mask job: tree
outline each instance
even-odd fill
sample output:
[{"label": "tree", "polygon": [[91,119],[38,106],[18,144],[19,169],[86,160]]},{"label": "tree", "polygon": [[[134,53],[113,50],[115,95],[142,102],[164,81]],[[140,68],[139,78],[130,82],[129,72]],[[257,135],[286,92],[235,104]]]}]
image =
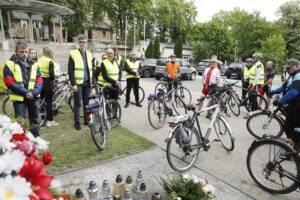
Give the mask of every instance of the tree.
[{"label": "tree", "polygon": [[273,61],[275,70],[278,72],[282,72],[283,71],[283,67],[281,67],[285,64],[286,52],[286,47],[285,49],[286,44],[284,38],[283,39],[282,35],[271,35],[271,36],[267,38],[267,40],[262,42],[261,52],[263,53],[263,62],[272,61]]},{"label": "tree", "polygon": [[292,58],[296,58],[299,59],[300,57],[300,1],[298,0],[293,0],[295,1],[291,1],[287,2],[280,6],[278,13],[280,15],[279,22],[281,24],[285,40],[286,40],[287,49],[287,53],[288,57]]},{"label": "tree", "polygon": [[153,48],[153,58],[159,59],[160,57],[160,44],[159,37],[156,37],[154,41]]},{"label": "tree", "polygon": [[193,62],[196,63],[197,63],[204,59],[208,59],[213,55],[213,51],[209,43],[200,41],[197,41],[193,46]]},{"label": "tree", "polygon": [[132,49],[134,46],[134,33],[135,35],[135,45],[138,45],[140,41],[140,36],[139,31],[137,26],[136,29],[135,34],[134,31],[134,27],[131,27],[128,32],[127,39],[127,46],[128,46]]},{"label": "tree", "polygon": [[182,38],[183,37],[179,36],[176,41],[174,49],[174,54],[175,54],[177,58],[182,58]]},{"label": "tree", "polygon": [[153,58],[153,45],[154,47],[153,42],[154,41],[150,40],[149,45],[148,45],[145,53],[145,57],[148,58]]}]

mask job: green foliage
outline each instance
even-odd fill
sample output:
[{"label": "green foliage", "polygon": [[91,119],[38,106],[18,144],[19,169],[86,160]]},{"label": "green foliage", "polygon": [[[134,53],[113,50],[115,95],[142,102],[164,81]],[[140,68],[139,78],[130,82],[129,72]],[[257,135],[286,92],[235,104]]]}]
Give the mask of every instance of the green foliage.
[{"label": "green foliage", "polygon": [[153,48],[153,58],[159,59],[160,57],[160,44],[159,37],[156,37],[154,41]]},{"label": "green foliage", "polygon": [[153,58],[153,53],[154,45],[152,39],[151,39],[145,53],[145,57],[148,58]]},{"label": "green foliage", "polygon": [[162,182],[162,184],[164,188],[168,194],[168,199],[171,200],[176,199],[174,198],[179,197],[184,200],[195,200],[199,199],[204,200],[209,200],[214,199],[214,196],[203,191],[203,187],[200,183],[196,183],[192,180],[189,179],[187,180],[182,177],[182,175],[179,175],[174,177],[170,180],[163,179],[165,178],[160,178]]},{"label": "green foliage", "polygon": [[196,63],[197,63],[204,59],[208,59],[213,55],[213,51],[209,43],[200,41],[197,41],[193,46],[193,62]]},{"label": "green foliage", "polygon": [[284,37],[287,47],[287,54],[289,58],[295,58],[300,59],[300,2],[299,0],[295,0],[293,1],[289,1],[280,6],[278,13],[280,16],[279,23],[281,24]]},{"label": "green foliage", "polygon": [[138,31],[137,29],[134,34],[134,28],[132,27],[131,27],[128,32],[127,39],[127,46],[132,49],[134,46],[134,35],[135,33],[135,45],[138,45],[140,41],[140,37],[139,30]]},{"label": "green foliage", "polygon": [[270,60],[273,61],[274,65],[272,66],[275,68],[276,72],[283,72],[283,67],[281,67],[285,64],[286,50],[285,45],[286,47],[285,41],[281,35],[271,35],[267,40],[262,42],[261,52],[264,54],[263,61],[266,62]]},{"label": "green foliage", "polygon": [[179,36],[176,41],[174,49],[174,54],[175,54],[177,58],[182,58],[182,44],[183,46],[182,42],[182,38],[183,37]]}]

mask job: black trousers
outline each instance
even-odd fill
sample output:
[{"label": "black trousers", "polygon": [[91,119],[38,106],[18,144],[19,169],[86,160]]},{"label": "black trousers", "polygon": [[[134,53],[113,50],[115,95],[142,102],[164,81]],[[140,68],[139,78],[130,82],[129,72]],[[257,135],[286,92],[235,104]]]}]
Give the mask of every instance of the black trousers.
[{"label": "black trousers", "polygon": [[127,81],[126,99],[127,104],[130,100],[130,96],[131,90],[133,88],[136,103],[140,102],[139,101],[139,78],[128,78]]},{"label": "black trousers", "polygon": [[53,81],[51,79],[47,78],[43,78],[43,85],[41,93],[41,98],[44,98],[46,103],[47,120],[52,121],[53,119],[53,111],[52,107],[53,101]]},{"label": "black trousers", "polygon": [[[168,79],[167,82],[168,82],[167,85],[167,93],[168,93],[174,88],[172,87],[177,88],[178,86],[178,81],[173,81],[175,80]],[[171,93],[168,97],[169,102],[172,98],[172,94]]]},{"label": "black trousers", "polygon": [[287,138],[291,139],[295,142],[294,143],[299,145],[300,141],[300,135],[299,133],[295,133],[294,130],[296,128],[300,128],[300,119],[299,115],[300,111],[300,106],[293,106],[291,105],[287,110],[287,115],[286,119],[284,123],[284,127],[283,127],[285,132],[287,136]]},{"label": "black trousers", "polygon": [[254,111],[259,110],[257,95],[256,96],[259,86],[260,88],[260,85],[256,85],[255,87],[255,91],[249,93],[249,98],[251,102],[251,111]]},{"label": "black trousers", "polygon": [[105,99],[114,99],[118,101],[119,93],[119,87],[113,86],[108,86],[110,87],[105,87],[104,92]]},{"label": "black trousers", "polygon": [[75,124],[80,124],[80,107],[84,106],[83,107],[84,117],[84,121],[86,121],[87,117],[85,112],[85,108],[89,103],[89,99],[88,99],[90,92],[90,83],[88,82],[84,82],[83,84],[79,85],[77,85],[78,90],[75,94],[74,92],[74,118]]},{"label": "black trousers", "polygon": [[249,82],[247,81],[243,81],[242,86],[244,88],[243,90],[242,88],[242,98],[245,99],[247,95],[247,91],[245,90],[244,89],[248,89],[249,85]]}]

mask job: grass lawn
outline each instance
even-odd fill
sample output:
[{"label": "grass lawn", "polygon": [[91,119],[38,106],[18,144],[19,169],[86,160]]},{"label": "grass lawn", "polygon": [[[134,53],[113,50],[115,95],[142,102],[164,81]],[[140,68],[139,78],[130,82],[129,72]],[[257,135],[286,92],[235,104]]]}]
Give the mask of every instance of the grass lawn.
[{"label": "grass lawn", "polygon": [[52,152],[54,159],[48,169],[48,173],[55,173],[73,168],[86,166],[94,163],[115,157],[131,153],[151,147],[155,145],[154,143],[144,138],[137,135],[121,126],[111,129],[107,144],[107,148],[102,151],[99,151],[92,141],[91,135],[87,126],[82,126],[82,131],[76,131],[73,127],[73,114],[60,114],[54,119],[61,124],[56,127],[45,127],[41,128],[41,137],[51,142],[49,150]]}]

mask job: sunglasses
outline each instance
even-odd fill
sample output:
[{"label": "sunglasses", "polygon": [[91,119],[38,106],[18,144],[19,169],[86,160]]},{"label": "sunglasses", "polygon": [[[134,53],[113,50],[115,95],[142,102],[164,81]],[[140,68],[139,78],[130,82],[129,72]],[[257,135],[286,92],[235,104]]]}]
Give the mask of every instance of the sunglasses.
[{"label": "sunglasses", "polygon": [[85,41],[79,41],[79,43],[88,43]]}]

